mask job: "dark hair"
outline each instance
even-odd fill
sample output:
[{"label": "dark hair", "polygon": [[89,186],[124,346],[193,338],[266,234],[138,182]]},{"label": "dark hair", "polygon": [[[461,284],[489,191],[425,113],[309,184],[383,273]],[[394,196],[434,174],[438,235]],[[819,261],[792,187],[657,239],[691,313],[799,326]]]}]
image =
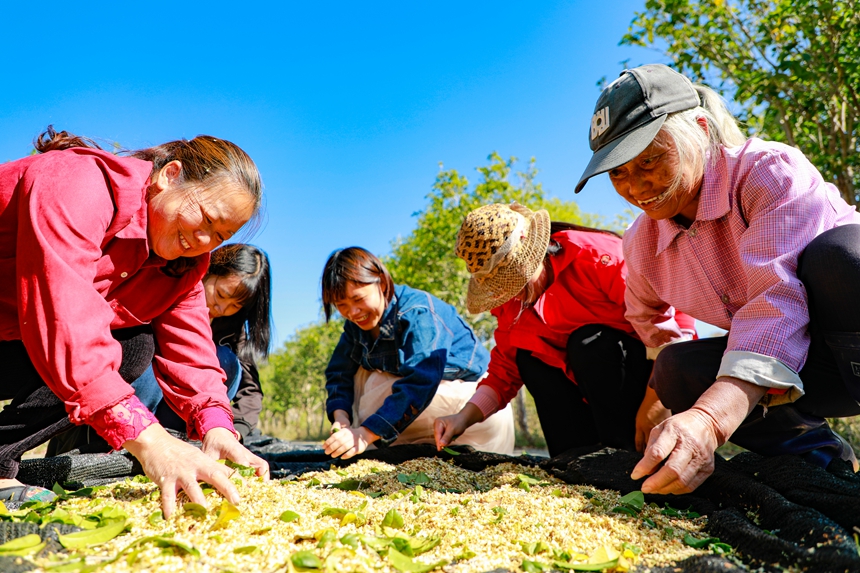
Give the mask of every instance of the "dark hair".
[{"label": "dark hair", "polygon": [[[606,234],[619,238],[622,238],[619,234],[612,231],[584,226],[572,223],[551,221],[550,229],[551,235],[564,231],[577,231]],[[547,278],[544,288],[548,288],[554,280],[553,268],[550,262],[550,257],[555,256],[561,253],[563,248],[558,242],[551,238],[550,239],[543,262]],[[535,298],[533,288],[530,281],[524,287],[524,298],[529,300]]]},{"label": "dark hair", "polygon": [[360,247],[350,247],[334,251],[329,257],[324,267],[321,282],[322,300],[327,323],[333,314],[333,305],[339,300],[345,297],[348,281],[363,285],[370,284],[379,284],[387,305],[391,300],[394,293],[394,283],[386,267],[375,255]]},{"label": "dark hair", "polygon": [[238,357],[246,361],[254,361],[267,358],[270,348],[271,326],[271,283],[269,259],[264,251],[252,245],[244,244],[229,244],[221,247],[213,251],[206,277],[213,276],[219,277],[232,276],[240,276],[240,282],[234,294],[241,300],[242,308],[238,313],[242,319],[242,328],[246,330],[246,336],[248,343],[239,348],[240,354],[246,354]]},{"label": "dark hair", "polygon": [[[243,189],[253,198],[254,204],[252,228],[259,225],[262,200],[262,185],[259,173],[254,163],[243,150],[231,142],[205,135],[200,135],[190,140],[180,139],[150,148],[134,151],[122,151],[123,154],[154,163],[151,174],[155,174],[170,162],[176,160],[182,164],[179,183],[184,184],[197,182],[210,186],[226,184]],[[94,140],[64,131],[57,132],[51,125],[34,140],[34,148],[40,153],[79,147],[103,150]],[[198,261],[194,258],[181,257],[168,263],[163,272],[171,276],[180,276],[195,266]]]}]

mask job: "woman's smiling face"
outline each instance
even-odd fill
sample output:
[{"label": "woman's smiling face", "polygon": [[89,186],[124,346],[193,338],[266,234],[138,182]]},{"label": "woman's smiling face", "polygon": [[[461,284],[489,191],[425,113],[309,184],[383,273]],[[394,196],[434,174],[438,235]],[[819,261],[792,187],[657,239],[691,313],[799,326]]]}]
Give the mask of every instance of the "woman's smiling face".
[{"label": "woman's smiling face", "polygon": [[684,173],[678,188],[672,192],[671,188],[681,167],[676,146],[673,140],[665,131],[661,130],[648,147],[632,160],[608,172],[611,181],[617,193],[631,204],[641,209],[651,218],[657,220],[679,217],[688,222],[695,220],[701,184],[701,178],[692,173]]},{"label": "woman's smiling face", "polygon": [[372,332],[377,337],[379,333],[379,326],[387,304],[379,283],[363,284],[347,281],[344,297],[334,302],[336,308],[343,318],[355,324],[363,330]]},{"label": "woman's smiling face", "polygon": [[183,186],[178,182],[182,164],[173,160],[152,177],[148,207],[147,233],[150,249],[157,255],[167,260],[172,260],[181,257],[193,257],[212,251],[241,228],[253,215],[253,201],[247,192],[221,184],[208,187],[195,187]]}]

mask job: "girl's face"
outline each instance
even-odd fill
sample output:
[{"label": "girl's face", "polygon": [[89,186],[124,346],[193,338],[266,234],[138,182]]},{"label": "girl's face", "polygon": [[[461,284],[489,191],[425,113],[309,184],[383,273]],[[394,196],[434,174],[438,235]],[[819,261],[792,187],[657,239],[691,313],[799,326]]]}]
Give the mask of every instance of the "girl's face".
[{"label": "girl's face", "polygon": [[701,185],[701,176],[697,177],[692,173],[684,173],[680,187],[673,192],[668,192],[680,167],[677,149],[673,140],[664,131],[660,131],[650,145],[633,160],[608,172],[611,181],[617,193],[631,204],[641,209],[651,218],[657,220],[679,217],[688,224],[694,221],[696,216]]},{"label": "girl's face", "polygon": [[243,307],[243,302],[237,294],[240,290],[241,276],[233,274],[225,276],[217,276],[211,275],[206,277],[203,282],[205,296],[209,312],[210,321],[215,318],[231,316],[237,313]]},{"label": "girl's face", "polygon": [[236,232],[249,220],[253,213],[253,201],[246,191],[216,185],[209,188],[179,188],[178,181],[182,165],[177,161],[172,161],[151,178],[151,193],[148,203],[147,236],[150,248],[155,254],[167,260],[172,260],[181,257],[194,257],[213,250]]},{"label": "girl's face", "polygon": [[379,333],[379,325],[387,305],[381,286],[377,283],[363,284],[347,281],[345,296],[334,303],[339,313],[347,320],[352,322],[363,330],[372,332],[377,337]]}]

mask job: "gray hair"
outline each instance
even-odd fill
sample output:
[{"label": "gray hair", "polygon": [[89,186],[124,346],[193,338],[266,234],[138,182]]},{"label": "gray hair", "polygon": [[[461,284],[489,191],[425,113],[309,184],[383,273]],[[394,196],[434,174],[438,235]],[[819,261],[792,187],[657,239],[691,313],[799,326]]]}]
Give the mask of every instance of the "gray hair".
[{"label": "gray hair", "polygon": [[[689,171],[696,174],[703,174],[706,166],[714,166],[719,156],[721,146],[732,147],[742,145],[747,139],[741,131],[734,116],[729,112],[723,98],[708,86],[694,85],[702,105],[692,109],[669,114],[661,130],[665,132],[674,141],[678,155],[679,165],[674,178],[669,187],[669,196],[674,195],[683,182],[684,174]],[[698,123],[698,118],[704,118],[708,126],[707,133]]]}]

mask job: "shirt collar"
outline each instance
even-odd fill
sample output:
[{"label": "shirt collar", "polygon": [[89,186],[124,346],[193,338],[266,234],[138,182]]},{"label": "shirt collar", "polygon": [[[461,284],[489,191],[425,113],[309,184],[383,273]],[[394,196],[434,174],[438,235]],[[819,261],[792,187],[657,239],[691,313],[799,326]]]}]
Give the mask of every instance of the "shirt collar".
[{"label": "shirt collar", "polygon": [[[728,182],[725,152],[721,147],[719,157],[715,165],[706,167],[700,192],[696,218],[692,225],[699,221],[717,220],[727,214],[731,209],[728,187]],[[656,253],[658,255],[668,248],[678,235],[686,229],[672,219],[657,220],[658,238],[657,242]]]},{"label": "shirt collar", "polygon": [[[394,340],[396,335],[398,298],[395,291],[385,310],[379,324],[380,328],[380,333],[376,341],[381,340]],[[372,338],[370,332],[356,327],[360,340],[367,346],[371,348],[375,341]]]}]

